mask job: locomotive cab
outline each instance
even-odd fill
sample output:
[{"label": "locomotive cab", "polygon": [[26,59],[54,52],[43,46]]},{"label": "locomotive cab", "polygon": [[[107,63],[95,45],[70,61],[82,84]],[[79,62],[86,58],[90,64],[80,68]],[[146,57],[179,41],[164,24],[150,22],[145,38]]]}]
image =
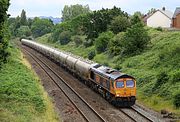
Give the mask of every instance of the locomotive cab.
[{"label": "locomotive cab", "polygon": [[[118,104],[122,104],[126,103],[127,105],[127,106],[131,105],[130,106],[135,104],[136,97],[135,99],[136,93],[136,83],[135,79],[129,78],[120,78],[116,80],[115,79],[114,86],[115,94],[115,98],[118,103]],[[126,106],[126,105],[122,105],[125,106]]]}]

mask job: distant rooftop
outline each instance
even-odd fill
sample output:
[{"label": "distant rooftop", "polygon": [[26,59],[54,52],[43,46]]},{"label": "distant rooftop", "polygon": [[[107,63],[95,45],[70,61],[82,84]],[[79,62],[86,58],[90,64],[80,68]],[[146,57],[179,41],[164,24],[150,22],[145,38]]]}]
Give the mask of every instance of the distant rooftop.
[{"label": "distant rooftop", "polygon": [[180,13],[180,7],[176,7],[176,9],[174,13],[173,18],[176,18],[176,15]]},{"label": "distant rooftop", "polygon": [[173,13],[171,11],[167,10],[164,8],[160,10],[159,8],[159,10],[160,12],[164,14],[171,19],[173,17]]},{"label": "distant rooftop", "polygon": [[174,14],[170,11],[165,9],[165,7],[161,8],[163,9],[159,9],[149,15],[145,16],[144,17],[144,21],[145,21],[155,13],[158,11],[159,11],[170,19],[172,19],[173,15]]}]

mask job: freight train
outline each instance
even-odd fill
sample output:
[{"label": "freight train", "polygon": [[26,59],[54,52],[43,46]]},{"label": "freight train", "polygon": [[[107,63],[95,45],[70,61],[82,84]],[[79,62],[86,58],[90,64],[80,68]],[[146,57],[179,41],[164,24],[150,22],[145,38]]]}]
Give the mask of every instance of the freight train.
[{"label": "freight train", "polygon": [[89,60],[86,60],[82,58],[63,51],[61,51],[57,49],[37,43],[37,42],[25,39],[20,40],[24,46],[25,45],[37,51],[50,58],[56,62],[61,66],[65,68],[72,73],[82,80],[83,82],[89,86],[94,90],[100,93],[105,99],[114,104],[118,106],[131,106],[135,104],[136,98],[136,82],[135,78],[131,76],[114,69],[107,67]]}]

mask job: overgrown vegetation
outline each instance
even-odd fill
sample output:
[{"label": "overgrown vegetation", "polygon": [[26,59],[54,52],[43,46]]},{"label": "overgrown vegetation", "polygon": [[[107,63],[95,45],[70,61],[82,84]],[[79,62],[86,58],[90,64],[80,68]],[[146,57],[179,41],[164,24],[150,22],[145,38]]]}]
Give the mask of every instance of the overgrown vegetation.
[{"label": "overgrown vegetation", "polygon": [[3,67],[0,71],[0,102],[0,111],[1,109],[0,120],[1,122],[8,121],[37,121],[35,122],[44,121],[56,121],[58,120],[53,110],[53,108],[52,104],[47,96],[44,92],[42,87],[40,86],[40,82],[36,75],[26,66],[24,65],[29,65],[23,57],[19,50],[13,45],[10,46],[9,50],[11,53],[11,55],[8,61]]},{"label": "overgrown vegetation", "polygon": [[10,4],[9,5],[9,0],[1,0],[0,3],[1,7],[0,5],[0,70],[2,65],[2,64],[7,61],[7,58],[9,54],[7,50],[8,46],[8,42],[10,35],[9,37],[9,32],[7,28],[7,23],[6,21],[8,17],[6,11],[7,13],[8,8]]}]

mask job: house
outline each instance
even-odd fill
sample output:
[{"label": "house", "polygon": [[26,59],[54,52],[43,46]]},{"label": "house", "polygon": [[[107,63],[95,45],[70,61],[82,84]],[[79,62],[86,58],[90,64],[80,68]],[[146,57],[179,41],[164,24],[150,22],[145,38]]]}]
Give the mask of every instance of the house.
[{"label": "house", "polygon": [[180,30],[180,7],[177,7],[174,13],[172,20],[172,27],[175,28],[179,28]]},{"label": "house", "polygon": [[164,6],[162,10],[158,9],[160,10],[157,10],[147,17],[146,18],[146,22],[147,26],[151,27],[155,27],[170,28],[172,25],[172,20],[173,14],[172,12],[165,9],[165,8]]}]

